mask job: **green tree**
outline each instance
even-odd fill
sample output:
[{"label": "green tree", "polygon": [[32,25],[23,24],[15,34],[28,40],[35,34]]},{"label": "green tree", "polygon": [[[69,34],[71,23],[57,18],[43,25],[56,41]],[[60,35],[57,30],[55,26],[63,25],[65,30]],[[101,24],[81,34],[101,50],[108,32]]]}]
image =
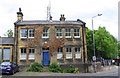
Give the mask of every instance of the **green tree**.
[{"label": "green tree", "polygon": [[[96,29],[94,34],[95,40],[95,52],[97,57],[102,57],[107,59],[108,58],[116,58],[117,56],[117,50],[118,52],[117,48],[118,50],[117,39],[108,32],[105,28],[106,27],[99,27],[99,28],[97,31]],[[94,51],[93,50],[93,41],[92,34],[92,30],[91,30],[87,28],[86,29],[86,33],[87,43],[88,55],[88,59],[90,59],[93,55]]]},{"label": "green tree", "polygon": [[8,37],[13,37],[13,32],[10,28],[9,30],[7,30],[6,34],[3,34]]},{"label": "green tree", "polygon": [[97,57],[110,58],[116,58],[117,52],[117,40],[104,28],[106,27],[99,27],[99,28],[95,33],[95,43],[96,49],[95,47],[96,51],[96,55]]},{"label": "green tree", "polygon": [[93,37],[92,32],[93,31],[87,28],[86,29],[86,37],[87,47],[88,59],[92,59],[90,58],[92,57],[94,52],[93,51],[93,40],[92,35]]},{"label": "green tree", "polygon": [[120,41],[118,41],[118,55],[120,58]]}]

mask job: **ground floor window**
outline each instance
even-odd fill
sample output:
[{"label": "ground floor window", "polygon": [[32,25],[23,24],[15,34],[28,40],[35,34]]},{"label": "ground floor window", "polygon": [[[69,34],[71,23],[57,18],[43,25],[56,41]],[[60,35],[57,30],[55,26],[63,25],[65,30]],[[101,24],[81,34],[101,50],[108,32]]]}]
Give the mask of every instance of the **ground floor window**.
[{"label": "ground floor window", "polygon": [[81,56],[80,47],[76,47],[78,48],[75,48],[75,58],[81,58]]},{"label": "ground floor window", "polygon": [[57,59],[59,59],[63,58],[63,48],[58,48],[57,55]]},{"label": "ground floor window", "polygon": [[35,59],[35,49],[34,48],[30,48],[29,51],[29,59]]},{"label": "ground floor window", "polygon": [[20,58],[21,60],[26,59],[26,54],[27,56],[26,52],[26,48],[21,48],[20,51]]},{"label": "ground floor window", "polygon": [[2,60],[2,48],[0,48],[0,63]]},{"label": "ground floor window", "polygon": [[71,48],[66,48],[66,59],[71,59],[72,57],[72,53]]},{"label": "ground floor window", "polygon": [[3,53],[4,51],[3,56],[3,60],[10,60],[10,48],[4,48]]}]

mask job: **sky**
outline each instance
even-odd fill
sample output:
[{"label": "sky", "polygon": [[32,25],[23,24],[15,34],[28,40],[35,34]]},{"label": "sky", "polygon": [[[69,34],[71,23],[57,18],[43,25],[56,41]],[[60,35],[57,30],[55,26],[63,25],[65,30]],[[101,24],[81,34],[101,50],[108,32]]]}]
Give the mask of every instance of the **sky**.
[{"label": "sky", "polygon": [[21,8],[24,16],[23,15],[23,20],[47,20],[47,7],[50,1],[51,5],[51,14],[53,18],[53,20],[59,20],[61,14],[64,14],[67,21],[68,20],[75,20],[79,19],[85,22],[86,22],[86,27],[89,27],[87,28],[92,29],[92,17],[96,16],[98,14],[102,14],[102,16],[98,16],[93,19],[93,25],[95,30],[97,30],[99,26],[104,27],[106,27],[106,30],[110,32],[110,34],[114,36],[116,38],[118,38],[118,4],[119,0],[1,0],[0,3],[0,19],[1,17],[0,24],[0,36],[4,36],[8,29],[12,29],[14,32],[14,22],[18,21],[17,20],[17,16],[16,12],[20,11],[19,10],[19,8]]}]

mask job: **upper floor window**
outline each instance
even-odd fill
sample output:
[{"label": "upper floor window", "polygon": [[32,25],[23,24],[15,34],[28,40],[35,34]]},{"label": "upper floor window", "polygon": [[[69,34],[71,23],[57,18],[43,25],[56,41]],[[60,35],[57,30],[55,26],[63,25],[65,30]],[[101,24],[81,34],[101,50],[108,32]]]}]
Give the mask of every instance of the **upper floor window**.
[{"label": "upper floor window", "polygon": [[43,33],[42,38],[49,38],[49,29],[43,29]]},{"label": "upper floor window", "polygon": [[61,59],[63,56],[62,51],[63,53],[63,48],[58,48],[57,59]]},{"label": "upper floor window", "polygon": [[34,48],[30,48],[29,51],[29,59],[35,59],[35,49]]},{"label": "upper floor window", "polygon": [[27,38],[27,29],[21,29],[21,38]]},{"label": "upper floor window", "polygon": [[26,52],[26,48],[21,48],[20,51],[20,59],[22,59],[26,60],[26,55],[27,57]]},{"label": "upper floor window", "polygon": [[56,29],[56,37],[58,37],[62,38],[62,29],[58,28],[60,29]]},{"label": "upper floor window", "polygon": [[28,38],[26,37],[30,38],[34,38],[34,29],[21,29],[20,33],[21,31],[20,35],[21,33],[21,38]]},{"label": "upper floor window", "polygon": [[71,59],[72,57],[72,52],[71,48],[66,48],[66,59]]},{"label": "upper floor window", "polygon": [[71,38],[71,29],[67,29],[66,28],[65,33],[66,38]]},{"label": "upper floor window", "polygon": [[34,29],[28,29],[28,37],[30,38],[34,38]]},{"label": "upper floor window", "polygon": [[76,38],[80,38],[80,29],[74,29],[74,37]]},{"label": "upper floor window", "polygon": [[75,49],[75,58],[81,58],[80,48],[78,47],[76,48]]}]

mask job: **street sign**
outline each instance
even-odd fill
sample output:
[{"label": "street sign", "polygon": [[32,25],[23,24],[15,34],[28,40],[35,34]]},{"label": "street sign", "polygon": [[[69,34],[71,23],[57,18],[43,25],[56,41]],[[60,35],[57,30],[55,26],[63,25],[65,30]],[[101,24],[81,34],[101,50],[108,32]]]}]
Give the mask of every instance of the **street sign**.
[{"label": "street sign", "polygon": [[92,57],[93,61],[96,61],[96,56],[94,56]]}]

